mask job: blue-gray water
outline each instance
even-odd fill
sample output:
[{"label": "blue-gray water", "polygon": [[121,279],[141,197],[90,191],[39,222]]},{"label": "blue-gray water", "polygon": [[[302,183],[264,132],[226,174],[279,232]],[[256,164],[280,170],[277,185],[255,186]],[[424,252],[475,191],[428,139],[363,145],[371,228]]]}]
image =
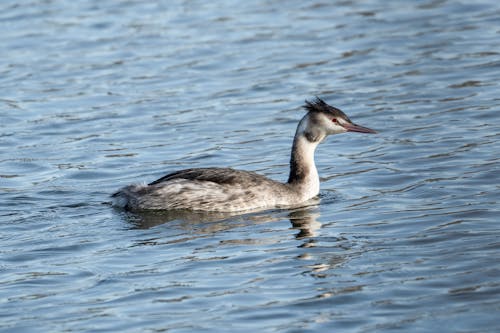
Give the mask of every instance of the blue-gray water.
[{"label": "blue-gray water", "polygon": [[[492,332],[500,330],[499,134],[500,130],[500,4],[496,1],[217,1],[5,1],[0,3],[0,328],[4,332],[364,332],[385,331],[408,332]],[[227,166],[256,171],[278,180],[286,180],[291,141],[304,99],[316,95],[344,110],[356,122],[379,130],[379,135],[344,134],[331,137],[318,149],[316,160],[322,180],[321,203],[303,209],[270,211],[222,219],[210,216],[169,219],[166,215],[134,216],[109,206],[110,193],[129,183],[151,181],[168,172],[187,167]]]}]

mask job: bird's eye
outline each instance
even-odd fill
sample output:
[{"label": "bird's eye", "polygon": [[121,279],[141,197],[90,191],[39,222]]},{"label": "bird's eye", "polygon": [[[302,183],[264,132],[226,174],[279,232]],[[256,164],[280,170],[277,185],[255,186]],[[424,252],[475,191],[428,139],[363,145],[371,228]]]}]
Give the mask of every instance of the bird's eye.
[{"label": "bird's eye", "polygon": [[337,123],[338,122],[336,118],[333,118],[332,121],[333,123]]}]

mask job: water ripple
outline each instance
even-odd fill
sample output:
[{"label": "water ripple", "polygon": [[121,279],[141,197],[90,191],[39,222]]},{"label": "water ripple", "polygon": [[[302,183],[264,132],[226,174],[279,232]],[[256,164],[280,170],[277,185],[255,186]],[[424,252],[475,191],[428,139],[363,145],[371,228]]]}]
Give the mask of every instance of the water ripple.
[{"label": "water ripple", "polygon": [[[40,1],[0,4],[3,55],[0,59],[2,121],[0,125],[0,211],[2,328],[9,331],[233,331],[368,332],[388,330],[470,332],[497,331],[500,293],[498,274],[498,185],[499,159],[498,74],[500,47],[498,31],[499,5],[493,1],[462,3],[443,0],[408,3],[395,1],[291,2],[205,3],[177,0],[153,2],[84,2]],[[342,135],[329,139],[319,147],[316,159],[322,182],[321,196],[303,208],[237,215],[156,213],[135,215],[111,208],[108,195],[126,183],[150,181],[170,171],[187,167],[230,166],[256,171],[278,180],[287,179],[290,144],[304,99],[317,95],[341,108],[357,122],[379,130],[378,136]]]}]

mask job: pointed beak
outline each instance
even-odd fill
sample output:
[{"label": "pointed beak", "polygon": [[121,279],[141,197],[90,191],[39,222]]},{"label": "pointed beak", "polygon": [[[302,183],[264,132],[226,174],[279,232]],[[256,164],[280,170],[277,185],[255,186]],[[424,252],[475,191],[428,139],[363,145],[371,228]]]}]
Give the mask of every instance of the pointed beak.
[{"label": "pointed beak", "polygon": [[365,127],[352,123],[346,123],[341,125],[349,132],[353,132],[366,133],[376,134],[377,133],[375,130]]}]

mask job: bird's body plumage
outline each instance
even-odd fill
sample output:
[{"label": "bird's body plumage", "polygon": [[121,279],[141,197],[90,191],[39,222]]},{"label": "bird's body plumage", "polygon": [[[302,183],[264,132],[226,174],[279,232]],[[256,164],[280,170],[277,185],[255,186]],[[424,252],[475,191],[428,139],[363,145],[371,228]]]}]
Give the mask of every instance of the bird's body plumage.
[{"label": "bird's body plumage", "polygon": [[250,210],[258,208],[276,207],[285,206],[293,202],[299,202],[292,199],[289,185],[274,181],[256,173],[228,168],[198,168],[179,171],[167,175],[147,185],[131,185],[124,188],[114,196],[126,197],[124,207],[133,210],[139,208],[145,210],[172,209],[182,209],[221,212],[230,212]]}]

